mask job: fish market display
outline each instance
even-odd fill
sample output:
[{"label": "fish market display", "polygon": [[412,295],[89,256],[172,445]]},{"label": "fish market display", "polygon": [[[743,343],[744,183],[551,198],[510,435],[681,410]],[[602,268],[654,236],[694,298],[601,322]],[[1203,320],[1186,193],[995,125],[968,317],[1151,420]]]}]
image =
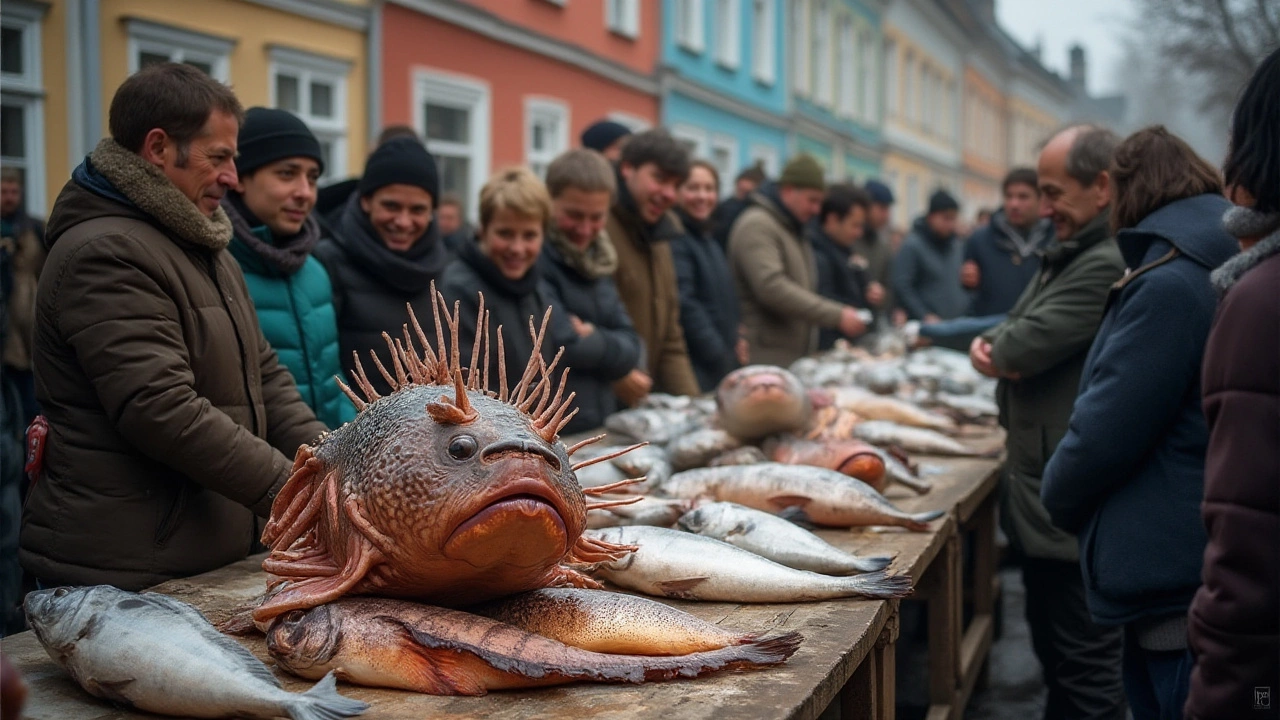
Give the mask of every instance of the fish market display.
[{"label": "fish market display", "polygon": [[471,613],[390,599],[352,597],[283,616],[268,632],[267,649],[283,669],[302,678],[315,678],[334,671],[345,680],[362,685],[403,689],[436,695],[482,695],[491,690],[552,686],[579,681],[629,683],[696,677],[712,671],[782,663],[795,652],[803,638],[794,632],[709,650],[670,657],[598,653],[573,647],[502,622]]},{"label": "fish market display", "polygon": [[[521,377],[508,387],[500,327],[497,342],[498,391],[490,390],[494,379],[478,372],[479,358],[490,354],[488,323],[481,297],[471,368],[460,365],[458,319],[437,293],[435,351],[409,308],[414,334],[404,325],[403,340],[384,335],[394,363],[389,372],[373,354],[374,365],[395,391],[383,398],[375,391],[356,357],[356,381],[364,397],[342,386],[359,411],[354,420],[298,451],[292,475],[275,499],[262,539],[272,552],[264,562],[272,592],[252,614],[259,627],[285,612],[313,607],[351,594],[401,597],[448,606],[465,605],[542,587],[573,585],[598,588],[598,584],[568,566],[622,557],[629,549],[582,537],[589,506],[573,471],[609,459],[606,455],[572,466],[569,456],[592,439],[566,450],[557,435],[576,411],[570,412],[574,395],[563,396],[566,373],[554,377],[560,354],[549,365],[540,354],[550,316],[549,309],[537,331],[529,321],[534,350]],[[585,492],[602,493],[612,489],[606,485]],[[446,326],[452,339],[448,347],[443,339]]]},{"label": "fish market display", "polygon": [[811,400],[805,388],[797,377],[785,369],[773,366],[751,365],[731,372],[720,383],[716,392],[719,426],[733,436],[744,441],[758,440],[772,434],[799,431],[807,425],[812,408]]},{"label": "fish market display", "polygon": [[708,464],[709,467],[751,465],[770,461],[762,450],[755,446],[745,446],[737,449],[728,451],[711,460]]},{"label": "fish market display", "polygon": [[955,428],[955,423],[948,417],[924,410],[910,403],[891,397],[879,395],[856,388],[842,388],[832,391],[834,404],[838,408],[851,411],[866,420],[882,420],[891,421],[904,425],[942,430],[950,430]]},{"label": "fish market display", "polygon": [[873,572],[884,569],[892,562],[890,557],[859,557],[836,548],[812,533],[784,519],[762,511],[728,502],[715,502],[701,505],[683,516],[677,521],[680,529],[725,542],[792,568],[832,575],[846,575],[863,572]]},{"label": "fish market display", "polygon": [[668,446],[672,468],[676,471],[705,466],[713,459],[725,453],[742,447],[742,442],[721,428],[706,428],[683,435],[673,440]]},{"label": "fish market display", "polygon": [[880,456],[885,465],[886,471],[886,480],[904,485],[919,494],[928,493],[932,488],[932,483],[922,478],[905,463],[891,452],[886,450],[877,448]]},{"label": "fish market display", "polygon": [[694,600],[737,602],[801,602],[853,596],[880,598],[903,597],[911,592],[911,578],[904,575],[890,576],[882,571],[850,576],[838,577],[794,569],[721,541],[681,531],[650,527],[628,527],[587,531],[602,541],[639,546],[635,552],[619,560],[602,563],[595,573],[621,587],[657,596]]},{"label": "fish market display", "polygon": [[659,445],[665,445],[675,438],[698,427],[698,419],[687,410],[679,410],[648,408],[632,408],[609,415],[605,422],[605,428],[613,433],[639,441],[646,441]]},{"label": "fish market display", "polygon": [[183,717],[213,718],[230,717],[268,718],[287,717],[297,720],[328,720],[359,715],[369,708],[366,703],[338,695],[333,674],[317,673],[312,677],[321,681],[301,695],[285,691],[269,669],[240,644],[218,632],[198,611],[182,602],[162,594],[126,592],[110,586],[44,589],[27,595],[24,606],[32,631],[53,660],[67,671],[84,690],[95,696],[150,712]]},{"label": "fish market display", "polygon": [[649,496],[628,497],[624,496],[601,496],[600,500],[604,503],[615,501],[620,504],[590,510],[587,515],[587,527],[594,529],[608,527],[634,525],[647,525],[670,527],[691,505],[690,501]]},{"label": "fish market display", "polygon": [[577,648],[595,652],[658,656],[677,655],[714,650],[759,641],[760,635],[731,631],[659,602],[638,596],[595,590],[558,588],[533,591],[471,609],[471,611]]},{"label": "fish market display", "polygon": [[972,394],[968,395],[959,395],[939,391],[926,400],[943,408],[954,411],[971,420],[979,420],[985,418],[994,418],[998,416],[999,409],[995,401],[990,398]]},{"label": "fish market display", "polygon": [[670,496],[693,499],[712,498],[771,512],[795,508],[815,524],[836,527],[883,525],[901,526],[913,530],[927,530],[927,523],[942,516],[944,511],[909,513],[900,510],[867,484],[837,472],[813,467],[765,463],[760,465],[695,469],[675,474],[662,488]]},{"label": "fish market display", "polygon": [[929,429],[907,426],[887,421],[867,421],[856,424],[853,429],[855,437],[874,444],[898,446],[908,451],[942,455],[963,456],[977,456],[982,454],[945,435]]},{"label": "fish market display", "polygon": [[600,462],[588,465],[579,462],[580,468],[574,473],[583,489],[615,484],[627,478],[644,480],[628,486],[628,492],[647,492],[665,481],[673,472],[666,451],[653,445],[631,446],[610,445],[604,446],[583,447],[575,457],[585,461],[610,456]]},{"label": "fish market display", "polygon": [[878,491],[883,491],[886,481],[886,467],[879,450],[861,441],[848,439],[814,440],[788,435],[772,438],[763,445],[771,460],[778,463],[819,467],[836,471],[866,482]]}]

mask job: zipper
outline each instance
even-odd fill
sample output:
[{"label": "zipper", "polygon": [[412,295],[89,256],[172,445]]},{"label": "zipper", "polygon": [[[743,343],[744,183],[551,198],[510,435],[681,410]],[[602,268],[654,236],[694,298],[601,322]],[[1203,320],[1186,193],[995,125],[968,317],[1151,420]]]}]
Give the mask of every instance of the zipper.
[{"label": "zipper", "polygon": [[[204,254],[205,265],[223,306],[233,326],[233,333],[236,337],[239,353],[242,363],[247,361],[245,344],[241,334],[241,329],[236,321],[232,306],[233,302],[229,294],[224,293],[219,277],[216,261],[212,255]],[[262,437],[266,434],[260,431],[257,410],[254,405],[250,382],[250,373],[248,367],[242,367],[243,388],[250,415],[251,429],[255,436]]]}]

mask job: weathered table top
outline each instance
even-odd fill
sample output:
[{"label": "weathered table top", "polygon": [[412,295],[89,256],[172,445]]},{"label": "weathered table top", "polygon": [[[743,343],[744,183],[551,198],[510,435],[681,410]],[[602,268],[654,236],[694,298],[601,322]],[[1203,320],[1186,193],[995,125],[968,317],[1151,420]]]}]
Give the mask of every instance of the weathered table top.
[{"label": "weathered table top", "polygon": [[[758,670],[729,672],[697,679],[638,685],[605,685],[585,684],[517,692],[495,692],[483,697],[437,697],[392,690],[340,686],[341,693],[372,703],[364,718],[394,720],[405,718],[626,718],[649,717],[676,720],[715,718],[815,718],[822,712],[873,648],[896,606],[886,601],[849,599],[798,604],[746,604],[663,601],[711,622],[746,631],[799,630],[806,638],[798,652],[784,665]],[[819,531],[820,536],[838,547],[864,555],[896,554],[890,573],[909,573],[918,578],[953,533],[964,507],[972,508],[995,488],[997,462],[989,459],[920,458],[921,463],[944,471],[930,476],[935,488],[922,497],[898,487],[886,494],[901,507],[916,512],[943,508],[949,512],[926,532],[863,529]],[[4,639],[2,649],[30,685],[25,717],[37,720],[141,718],[149,714],[119,710],[83,692],[47,655],[30,631]],[[169,582],[155,589],[191,603],[216,623],[265,588],[258,556],[194,578]],[[261,638],[250,638],[244,642],[260,658],[273,667]],[[309,685],[277,671],[287,689],[302,691]],[[991,436],[974,445],[992,446]]]}]

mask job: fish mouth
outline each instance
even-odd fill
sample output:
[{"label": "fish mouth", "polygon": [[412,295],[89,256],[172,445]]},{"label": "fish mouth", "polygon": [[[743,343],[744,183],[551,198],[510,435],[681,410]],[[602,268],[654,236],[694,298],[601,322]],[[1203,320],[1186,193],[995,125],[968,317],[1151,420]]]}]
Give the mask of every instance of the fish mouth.
[{"label": "fish mouth", "polygon": [[544,564],[549,556],[562,557],[569,550],[569,531],[565,519],[570,513],[563,498],[545,481],[529,477],[522,477],[514,481],[506,483],[479,498],[474,507],[446,538],[442,548],[445,556],[467,562],[478,567],[485,567],[500,563],[528,567]]}]

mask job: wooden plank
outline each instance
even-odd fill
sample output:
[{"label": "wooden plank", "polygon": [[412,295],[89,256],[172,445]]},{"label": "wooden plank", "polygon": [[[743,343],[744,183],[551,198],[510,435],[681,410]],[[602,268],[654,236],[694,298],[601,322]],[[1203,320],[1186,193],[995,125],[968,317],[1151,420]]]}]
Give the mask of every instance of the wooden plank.
[{"label": "wooden plank", "polygon": [[[895,611],[887,623],[871,657],[875,664],[876,681],[875,695],[879,700],[877,720],[894,720],[896,713],[896,645],[899,634],[899,614]],[[892,603],[897,606],[897,600]]]},{"label": "wooden plank", "polygon": [[[884,698],[877,695],[877,657],[875,651],[864,660],[841,690],[838,701],[840,708],[840,720],[875,720],[879,718]],[[894,702],[891,697],[888,702]]]},{"label": "wooden plank", "polygon": [[959,646],[961,638],[958,587],[959,563],[958,536],[953,535],[945,544],[942,553],[927,572],[922,581],[923,590],[922,595],[928,603],[929,673],[930,702],[935,705],[948,705],[953,702],[959,678]]},{"label": "wooden plank", "polygon": [[962,675],[956,703],[961,708],[966,706],[986,666],[986,659],[992,646],[994,626],[992,615],[975,616],[966,632],[961,645],[961,659]]},{"label": "wooden plank", "polygon": [[996,595],[994,581],[996,577],[997,554],[996,549],[996,505],[994,493],[990,493],[970,520],[970,528],[973,534],[973,572],[969,584],[973,605],[973,615],[989,615],[993,612]]}]

